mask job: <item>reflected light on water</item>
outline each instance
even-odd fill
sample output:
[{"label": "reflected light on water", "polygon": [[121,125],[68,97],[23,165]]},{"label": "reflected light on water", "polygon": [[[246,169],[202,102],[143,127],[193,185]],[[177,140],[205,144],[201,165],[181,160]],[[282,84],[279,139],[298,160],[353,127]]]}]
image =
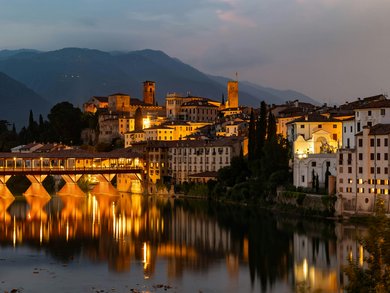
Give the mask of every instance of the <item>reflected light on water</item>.
[{"label": "reflected light on water", "polygon": [[[262,292],[279,292],[273,286],[277,281],[292,289],[295,283],[306,282],[311,289],[326,292],[338,292],[340,271],[337,266],[341,261],[337,258],[339,248],[333,240],[326,241],[303,234],[282,231],[274,219],[265,219],[260,216],[248,224],[243,216],[234,209],[210,208],[197,201],[192,207],[190,202],[183,202],[168,198],[147,197],[137,194],[118,193],[112,194],[103,194],[103,188],[99,188],[99,193],[88,193],[83,196],[61,195],[47,199],[34,196],[18,200],[11,204],[0,206],[4,221],[0,221],[0,239],[2,244],[9,247],[26,246],[42,251],[51,257],[71,262],[76,258],[75,267],[84,261],[91,267],[105,264],[110,272],[128,272],[143,279],[158,280],[166,278],[170,280],[187,280],[189,275],[204,274],[213,279],[214,285],[251,283],[241,292],[258,291],[256,286],[261,282]],[[363,247],[358,246],[359,264],[363,265]],[[342,255],[343,261],[352,256],[352,251],[347,251]],[[247,228],[249,224],[253,224],[252,230]],[[221,293],[225,290],[213,290]]]}]

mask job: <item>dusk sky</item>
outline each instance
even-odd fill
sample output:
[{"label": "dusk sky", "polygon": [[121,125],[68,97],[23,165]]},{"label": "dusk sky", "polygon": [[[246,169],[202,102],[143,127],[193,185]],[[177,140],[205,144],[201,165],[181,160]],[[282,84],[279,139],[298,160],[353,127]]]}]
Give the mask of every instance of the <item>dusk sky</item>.
[{"label": "dusk sky", "polygon": [[331,103],[340,103],[355,98],[390,92],[390,0],[175,0],[112,0],[72,0],[64,1],[42,0],[0,0],[0,49],[10,49],[29,48],[43,50],[53,50],[65,47],[78,47],[98,49],[108,51],[129,51],[149,48],[163,51],[207,73],[233,78],[237,70],[240,80],[248,80],[264,86],[301,91],[319,101]]}]

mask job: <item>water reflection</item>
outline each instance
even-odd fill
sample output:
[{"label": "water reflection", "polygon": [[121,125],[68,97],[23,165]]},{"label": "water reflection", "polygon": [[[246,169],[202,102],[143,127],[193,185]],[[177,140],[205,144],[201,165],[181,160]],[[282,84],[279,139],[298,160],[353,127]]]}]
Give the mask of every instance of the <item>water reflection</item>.
[{"label": "water reflection", "polygon": [[[129,194],[100,188],[85,194],[63,192],[53,197],[28,195],[15,201],[11,198],[0,199],[0,239],[2,246],[26,246],[44,250],[53,258],[69,263],[77,259],[99,264],[105,263],[112,272],[129,272],[135,264],[142,269],[143,278],[147,280],[163,276],[175,283],[179,283],[183,280],[199,280],[196,274],[209,274],[207,288],[221,289],[226,287],[227,291],[248,290],[268,292],[293,292],[302,284],[311,292],[340,292],[344,282],[341,266],[346,263],[348,255],[363,255],[362,249],[355,240],[356,228],[332,223],[294,220],[290,217],[274,216],[263,211],[236,206],[223,206],[201,201],[182,201],[169,198],[155,198]],[[163,263],[165,267],[161,269],[158,263]],[[229,287],[232,282],[238,287]],[[198,282],[199,288],[205,284]],[[190,284],[180,284],[184,288]]]}]

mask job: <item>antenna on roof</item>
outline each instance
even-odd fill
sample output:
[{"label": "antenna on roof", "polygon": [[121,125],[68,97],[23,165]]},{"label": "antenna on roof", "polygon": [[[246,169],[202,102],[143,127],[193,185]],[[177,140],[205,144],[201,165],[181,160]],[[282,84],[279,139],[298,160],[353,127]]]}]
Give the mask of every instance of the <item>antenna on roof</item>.
[{"label": "antenna on roof", "polygon": [[237,82],[238,80],[238,72],[235,72],[236,80]]}]

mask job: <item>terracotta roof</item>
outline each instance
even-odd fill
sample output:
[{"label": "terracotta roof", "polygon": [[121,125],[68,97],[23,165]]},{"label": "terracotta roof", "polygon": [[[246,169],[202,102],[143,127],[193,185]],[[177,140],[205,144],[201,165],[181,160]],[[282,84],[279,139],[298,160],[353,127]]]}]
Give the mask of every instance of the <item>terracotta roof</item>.
[{"label": "terracotta roof", "polygon": [[173,130],[174,129],[164,126],[160,125],[158,126],[153,126],[149,128],[144,129],[144,131],[148,130],[163,129],[169,130]]},{"label": "terracotta roof", "polygon": [[312,113],[299,118],[289,122],[286,124],[290,124],[300,122],[340,122],[342,121],[337,119],[330,117],[328,118],[320,114],[316,113]]},{"label": "terracotta roof", "polygon": [[191,100],[193,101],[184,102],[181,107],[194,106],[207,107],[218,108],[218,107],[212,104],[207,101],[203,100]]},{"label": "terracotta roof", "polygon": [[390,108],[390,100],[380,100],[378,101],[374,101],[357,107],[354,109],[363,109],[380,108]]},{"label": "terracotta roof", "polygon": [[130,96],[128,94],[120,93],[116,93],[109,95],[110,96]]},{"label": "terracotta roof", "polygon": [[150,140],[146,142],[148,147],[157,147],[172,148],[177,147],[175,148],[188,147],[217,147],[230,146],[236,143],[241,143],[244,139],[244,137],[236,136],[231,137],[224,137],[216,139],[210,140],[181,140],[163,141],[153,140],[155,141]]},{"label": "terracotta roof", "polygon": [[[371,127],[370,128],[369,135],[386,135],[390,134],[390,124],[377,124]],[[360,132],[355,135],[357,136],[362,136],[363,134],[363,132]]]},{"label": "terracotta roof", "polygon": [[106,96],[95,96],[91,97],[94,98],[100,102],[108,102],[108,97]]}]

